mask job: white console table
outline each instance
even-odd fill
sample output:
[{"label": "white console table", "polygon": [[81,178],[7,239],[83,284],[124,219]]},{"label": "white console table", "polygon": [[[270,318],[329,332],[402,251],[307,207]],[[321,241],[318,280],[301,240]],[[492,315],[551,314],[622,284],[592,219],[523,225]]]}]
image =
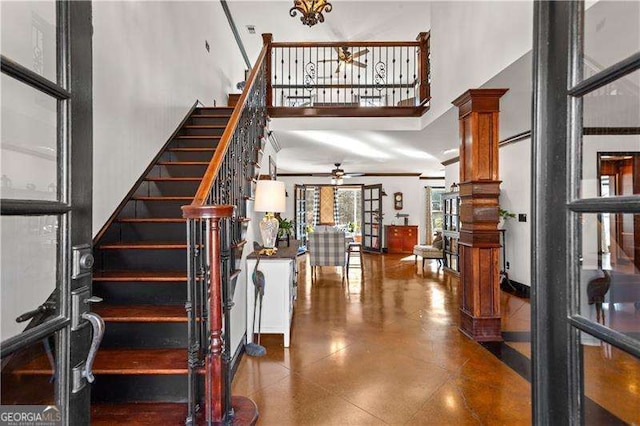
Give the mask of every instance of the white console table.
[{"label": "white console table", "polygon": [[[280,248],[274,256],[261,256],[258,270],[262,271],[265,277],[265,293],[263,299],[261,333],[272,334],[284,334],[284,347],[290,347],[290,331],[295,300],[297,296],[297,269],[296,264],[297,244],[291,246]],[[247,340],[252,343],[254,334],[253,313],[255,289],[252,279],[252,274],[257,261],[255,253],[248,256],[247,261]],[[257,332],[258,320],[256,315],[255,332]],[[259,305],[255,307],[259,314]]]}]

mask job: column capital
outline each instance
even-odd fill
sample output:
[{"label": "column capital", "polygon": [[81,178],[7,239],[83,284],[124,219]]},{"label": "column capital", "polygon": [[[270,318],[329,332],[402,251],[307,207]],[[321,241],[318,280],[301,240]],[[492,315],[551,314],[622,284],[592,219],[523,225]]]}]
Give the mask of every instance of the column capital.
[{"label": "column capital", "polygon": [[452,102],[453,105],[459,108],[459,118],[462,118],[473,112],[499,112],[499,99],[510,89],[500,88],[494,89],[469,89],[462,94]]}]

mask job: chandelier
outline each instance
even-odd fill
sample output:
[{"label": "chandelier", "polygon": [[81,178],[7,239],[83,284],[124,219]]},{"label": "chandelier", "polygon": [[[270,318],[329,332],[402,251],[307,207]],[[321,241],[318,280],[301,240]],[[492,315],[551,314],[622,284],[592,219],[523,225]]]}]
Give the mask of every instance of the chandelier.
[{"label": "chandelier", "polygon": [[290,10],[290,16],[293,17],[297,16],[297,12],[302,13],[300,19],[303,24],[311,27],[319,22],[324,22],[323,12],[332,12],[332,4],[324,0],[294,0],[294,6]]}]

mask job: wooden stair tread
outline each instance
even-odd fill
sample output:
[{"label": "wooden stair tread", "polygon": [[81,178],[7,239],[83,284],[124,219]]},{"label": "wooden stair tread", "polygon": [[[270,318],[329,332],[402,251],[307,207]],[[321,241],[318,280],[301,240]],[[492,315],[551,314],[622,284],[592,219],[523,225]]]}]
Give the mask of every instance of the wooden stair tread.
[{"label": "wooden stair tread", "polygon": [[182,166],[192,166],[199,165],[197,166],[204,165],[209,165],[209,161],[159,161],[155,164],[160,165]]},{"label": "wooden stair tread", "polygon": [[178,147],[176,148],[168,148],[167,151],[174,152],[215,152],[216,148],[196,147]]},{"label": "wooden stair tread", "polygon": [[189,201],[193,200],[194,196],[134,196],[131,200],[146,201]]},{"label": "wooden stair tread", "polygon": [[189,182],[194,181],[202,181],[202,177],[148,177],[143,180],[148,181],[160,181],[158,182],[167,181],[185,181]]},{"label": "wooden stair tread", "polygon": [[133,241],[131,242],[122,242],[101,244],[99,248],[105,250],[135,249],[186,249],[187,247],[186,242],[172,242],[150,241]]},{"label": "wooden stair tread", "polygon": [[116,222],[123,223],[186,223],[186,219],[182,218],[121,218],[116,220]]},{"label": "wooden stair tread", "polygon": [[149,271],[127,270],[116,270],[112,271],[94,271],[93,277],[93,281],[104,281],[127,282],[131,281],[144,282],[166,282],[187,281],[187,275],[186,271]]},{"label": "wooden stair tread", "polygon": [[[187,374],[188,370],[187,353],[187,348],[171,348],[153,349],[146,348],[132,349],[100,348],[93,365],[93,373],[97,375],[102,374],[125,375],[148,375]],[[15,370],[15,374],[34,375],[51,374],[52,370],[47,355],[43,354]]]},{"label": "wooden stair tread", "polygon": [[187,404],[183,403],[168,403],[164,402],[158,403],[155,402],[151,403],[145,402],[141,403],[103,404],[92,404],[91,409],[91,425],[96,426],[109,426],[118,425],[141,426],[154,426],[158,425],[169,426],[184,426],[186,415],[187,417]]},{"label": "wooden stair tread", "polygon": [[183,305],[106,305],[100,304],[93,306],[93,311],[100,315],[106,322],[187,322],[187,315]]}]

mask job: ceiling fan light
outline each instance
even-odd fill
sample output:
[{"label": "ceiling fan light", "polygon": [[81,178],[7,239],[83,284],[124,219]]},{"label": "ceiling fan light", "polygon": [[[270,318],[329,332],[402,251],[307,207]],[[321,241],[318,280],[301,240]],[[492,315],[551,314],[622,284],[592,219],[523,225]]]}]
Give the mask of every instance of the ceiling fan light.
[{"label": "ceiling fan light", "polygon": [[324,22],[323,12],[331,12],[332,8],[332,4],[324,0],[294,0],[294,5],[289,12],[291,17],[297,16],[297,12],[301,13],[300,19],[303,24],[311,27],[319,22]]}]

